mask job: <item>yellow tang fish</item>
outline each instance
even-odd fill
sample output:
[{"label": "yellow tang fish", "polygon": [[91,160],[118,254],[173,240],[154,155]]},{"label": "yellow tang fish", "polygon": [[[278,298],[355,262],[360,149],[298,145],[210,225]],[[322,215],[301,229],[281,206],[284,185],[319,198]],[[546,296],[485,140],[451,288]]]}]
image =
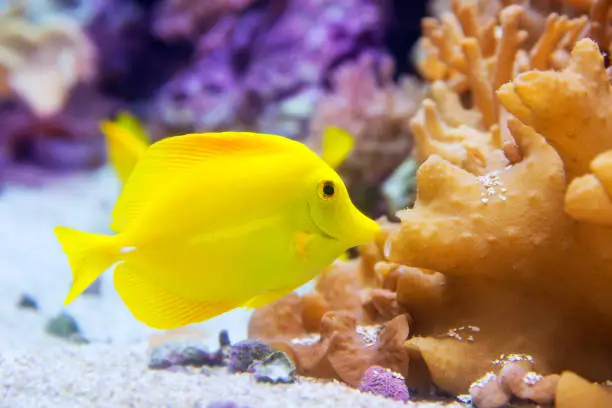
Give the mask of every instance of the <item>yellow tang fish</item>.
[{"label": "yellow tang fish", "polygon": [[149,145],[150,141],[148,136],[144,128],[136,117],[127,112],[122,112],[117,117],[115,121],[107,120],[102,122],[100,127],[107,140],[109,158],[122,183],[126,182],[133,169],[137,162]]},{"label": "yellow tang fish", "polygon": [[[150,139],[138,118],[127,112],[121,112],[114,121],[110,120],[102,121],[101,130],[106,136],[110,160],[122,183],[125,184],[135,165],[150,143]],[[325,131],[323,135],[322,152],[322,158],[333,168],[337,168],[344,160],[353,148],[355,143],[351,134],[341,128],[330,126]],[[349,260],[348,252],[344,252],[338,259],[345,261]]]},{"label": "yellow tang fish", "polygon": [[242,132],[224,132],[177,136],[164,139],[151,145],[138,162],[120,195],[112,214],[111,228],[117,233],[111,236],[80,231],[61,226],[54,229],[73,271],[73,282],[64,304],[69,304],[103,272],[115,264],[114,284],[121,297],[136,318],[153,328],[171,329],[203,321],[238,307],[257,308],[278,299],[310,280],[348,248],[372,241],[381,228],[377,223],[363,214],[353,205],[345,185],[335,170],[305,145],[281,136]]}]

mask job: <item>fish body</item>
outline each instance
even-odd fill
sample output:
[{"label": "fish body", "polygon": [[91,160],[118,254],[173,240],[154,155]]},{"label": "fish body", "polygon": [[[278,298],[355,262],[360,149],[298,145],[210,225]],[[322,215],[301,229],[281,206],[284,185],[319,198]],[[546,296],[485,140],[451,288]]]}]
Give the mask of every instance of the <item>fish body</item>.
[{"label": "fish body", "polygon": [[327,163],[303,144],[279,136],[237,132],[227,132],[170,137],[154,144],[146,151],[132,172],[115,206],[111,228],[118,234],[106,236],[57,227],[56,232],[73,270],[73,284],[65,302],[70,303],[107,268],[117,263],[114,276],[116,289],[136,318],[155,328],[168,329],[202,321],[237,307],[259,307],[279,298],[310,280],[347,249],[373,240],[380,227],[355,208],[340,177]]}]

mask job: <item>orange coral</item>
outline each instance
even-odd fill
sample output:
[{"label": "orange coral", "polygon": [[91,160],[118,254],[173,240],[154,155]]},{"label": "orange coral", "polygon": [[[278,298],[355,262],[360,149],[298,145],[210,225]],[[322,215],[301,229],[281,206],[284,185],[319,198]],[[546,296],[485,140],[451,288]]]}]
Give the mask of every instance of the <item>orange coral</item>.
[{"label": "orange coral", "polygon": [[[562,72],[545,71],[524,73],[499,90],[500,99],[506,109],[535,130],[510,117],[507,125],[522,154],[518,163],[500,163],[483,176],[473,174],[435,154],[426,159],[418,173],[418,197],[414,209],[400,213],[401,227],[391,235],[387,244],[389,261],[401,265],[413,265],[442,272],[445,278],[444,293],[433,308],[408,309],[415,321],[415,335],[432,336],[450,327],[470,325],[478,327],[473,343],[415,336],[410,342],[420,349],[435,381],[453,392],[463,392],[468,381],[497,355],[510,352],[535,355],[537,370],[546,373],[571,369],[594,380],[603,380],[612,376],[612,372],[607,364],[612,355],[606,345],[612,340],[612,303],[608,295],[612,287],[611,248],[612,231],[595,224],[576,223],[565,212],[568,181],[589,170],[588,165],[610,142],[606,127],[610,86],[605,76],[602,57],[593,41],[583,40],[576,44],[567,68]],[[398,292],[398,300],[422,295],[422,288],[411,287],[415,294]],[[455,368],[460,364],[464,368],[460,375]]]},{"label": "orange coral", "polygon": [[320,321],[320,335],[292,337],[292,333],[263,333],[249,330],[249,337],[264,340],[274,348],[285,352],[295,361],[298,374],[321,378],[340,379],[353,386],[358,386],[366,370],[373,365],[380,365],[406,376],[408,367],[408,352],[403,343],[408,336],[408,322],[406,317],[401,315],[380,326],[357,326],[357,320],[350,312],[327,312]]},{"label": "orange coral", "polygon": [[[418,160],[422,163],[417,174],[418,192],[414,208],[398,212],[401,224],[385,224],[385,231],[375,244],[360,248],[360,260],[333,266],[321,277],[313,296],[329,310],[348,310],[359,322],[384,321],[396,313],[409,316],[411,338],[405,343],[409,357],[407,383],[426,389],[428,378],[442,389],[455,394],[467,392],[471,384],[491,369],[492,362],[509,353],[533,356],[533,365],[502,369],[482,396],[507,400],[510,395],[565,406],[578,396],[601,406],[608,401],[608,391],[564,372],[569,369],[593,382],[612,378],[612,297],[612,246],[612,187],[611,88],[599,48],[591,39],[580,39],[589,32],[591,21],[551,15],[542,36],[529,51],[518,47],[522,36],[514,20],[525,11],[517,5],[500,10],[500,33],[493,52],[477,32],[445,19],[446,29],[461,29],[461,36],[440,41],[439,60],[446,71],[432,84],[431,93],[412,122]],[[541,373],[548,379],[536,387],[520,383],[528,377],[521,369]],[[467,92],[474,104],[467,109],[459,94]],[[514,67],[507,70],[493,55]]]},{"label": "orange coral", "polygon": [[[486,24],[477,25],[477,7],[474,3],[463,4],[453,1],[453,14],[446,14],[438,21],[434,19],[424,19],[423,56],[417,63],[423,75],[433,82],[431,95],[426,99],[411,125],[416,141],[414,156],[421,162],[434,153],[475,174],[484,174],[489,170],[485,158],[499,162],[501,155],[493,153],[506,143],[505,154],[512,162],[519,159],[512,155],[514,148],[505,128],[499,128],[504,115],[495,98],[494,90],[520,73],[533,69],[559,69],[567,66],[570,46],[588,31],[588,20],[585,16],[571,20],[562,15],[550,14],[542,34],[529,51],[521,47],[528,40],[527,32],[520,30],[520,22],[526,11],[524,7],[513,5],[500,10],[497,26],[495,18],[489,17]],[[470,109],[464,108],[459,97],[469,90],[474,106]],[[494,30],[500,30],[499,38],[493,35]]]}]

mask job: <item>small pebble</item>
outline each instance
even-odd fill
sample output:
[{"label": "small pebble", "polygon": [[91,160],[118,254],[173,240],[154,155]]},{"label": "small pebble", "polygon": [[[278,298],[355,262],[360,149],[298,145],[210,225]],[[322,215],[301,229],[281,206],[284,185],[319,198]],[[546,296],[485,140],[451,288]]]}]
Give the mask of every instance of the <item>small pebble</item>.
[{"label": "small pebble", "polygon": [[201,368],[200,373],[201,374],[205,376],[212,376],[216,373],[208,367],[205,366]]},{"label": "small pebble", "polygon": [[37,310],[39,309],[38,304],[35,298],[30,295],[26,294],[22,294],[17,304],[18,308],[25,309]]},{"label": "small pebble", "polygon": [[228,369],[230,373],[246,372],[254,361],[261,360],[272,353],[274,351],[266,344],[257,340],[244,340],[235,344],[231,347],[228,365]]},{"label": "small pebble", "polygon": [[294,378],[296,368],[292,361],[284,352],[278,351],[273,352],[261,360],[253,362],[248,371],[254,373],[254,377],[257,382],[278,383],[291,383],[295,382],[295,376]]},{"label": "small pebble", "polygon": [[175,373],[189,373],[189,369],[187,367],[178,365],[174,365],[167,368],[167,371]]},{"label": "small pebble", "polygon": [[49,334],[75,343],[88,343],[88,340],[84,338],[76,321],[72,316],[65,312],[61,312],[60,314],[48,321],[45,327],[45,331]]}]

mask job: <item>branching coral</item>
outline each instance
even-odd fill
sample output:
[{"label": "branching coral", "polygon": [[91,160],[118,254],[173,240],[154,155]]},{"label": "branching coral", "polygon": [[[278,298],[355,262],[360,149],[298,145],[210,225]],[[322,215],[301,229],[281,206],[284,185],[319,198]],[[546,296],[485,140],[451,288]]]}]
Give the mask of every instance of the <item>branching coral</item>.
[{"label": "branching coral", "polygon": [[[512,78],[514,73],[534,69],[560,68],[566,63],[570,48],[577,38],[584,33],[588,21],[586,16],[570,19],[564,15],[553,13],[548,16],[541,32],[529,32],[525,19],[531,10],[527,7],[515,5],[501,9],[497,18],[488,15],[480,16],[476,5],[471,2],[462,2],[455,0],[452,4],[453,13],[444,13],[440,20],[429,18],[423,20],[423,37],[419,44],[416,63],[421,73],[430,81],[444,80],[453,90],[461,92],[467,90],[470,82],[473,89],[474,83],[468,76],[475,75],[479,82],[480,91],[489,88],[495,89]],[[487,123],[491,124],[491,112],[485,111],[483,120]],[[529,52],[524,46],[532,47]]]},{"label": "branching coral", "polygon": [[1,72],[0,81],[4,90],[3,95],[7,96],[6,91],[10,89],[30,106],[37,116],[44,117],[52,116],[62,109],[72,88],[78,83],[92,80],[95,73],[96,55],[95,49],[76,21],[66,17],[54,16],[34,23],[14,11],[0,16],[0,62]]},{"label": "branching coral", "polygon": [[[598,226],[573,222],[565,213],[567,183],[576,175],[583,173],[590,160],[599,152],[608,148],[609,139],[605,133],[607,97],[610,91],[601,56],[593,42],[584,40],[577,43],[567,68],[562,72],[530,72],[520,75],[511,83],[499,89],[500,100],[508,110],[526,123],[533,126],[538,133],[513,119],[507,123],[519,149],[521,160],[478,177],[436,155],[430,155],[418,171],[419,192],[415,208],[399,214],[403,224],[388,240],[388,259],[396,264],[413,265],[443,272],[446,279],[444,293],[436,308],[408,310],[419,324],[418,330],[431,335],[447,327],[469,324],[480,328],[473,344],[449,345],[449,341],[416,336],[410,343],[420,349],[436,382],[458,393],[473,374],[452,380],[439,367],[454,367],[453,359],[479,356],[470,363],[475,371],[482,370],[482,362],[498,354],[512,352],[533,354],[541,372],[557,372],[569,368],[593,380],[604,380],[612,375],[605,361],[611,357],[606,346],[612,339],[612,305],[607,294],[612,286],[612,273],[609,264],[612,252],[607,244],[612,237],[612,231]],[[447,355],[445,362],[439,355]]]}]

